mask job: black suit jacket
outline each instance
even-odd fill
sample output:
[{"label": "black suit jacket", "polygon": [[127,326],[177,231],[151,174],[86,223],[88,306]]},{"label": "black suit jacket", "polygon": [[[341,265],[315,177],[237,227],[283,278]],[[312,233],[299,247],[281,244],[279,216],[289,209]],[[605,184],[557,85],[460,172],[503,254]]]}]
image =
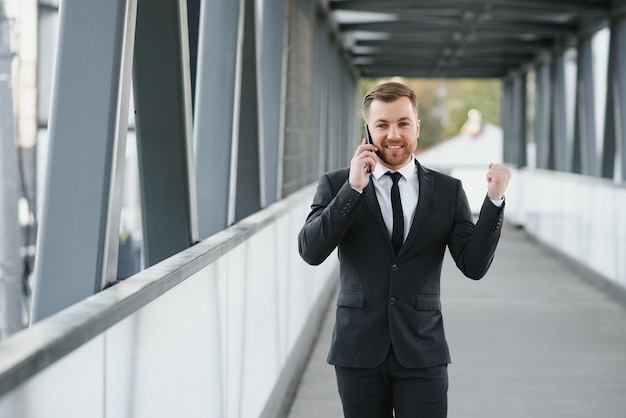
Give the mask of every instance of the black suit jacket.
[{"label": "black suit jacket", "polygon": [[316,265],[322,263],[337,246],[340,263],[340,282],[337,304],[336,321],[328,361],[336,366],[369,368],[378,366],[383,362],[391,345],[398,360],[405,367],[415,368],[446,364],[451,361],[444,333],[440,296],[440,277],[446,245],[458,267],[466,276],[476,280],[483,277],[491,264],[500,235],[504,204],[500,209],[485,197],[478,221],[474,226],[473,217],[460,180],[422,167],[416,160],[419,182],[419,200],[409,234],[396,257],[379,207],[372,180],[361,194],[351,188],[348,182],[349,168],[341,169],[321,176],[308,218],[299,234],[299,249],[301,257],[309,264]]}]

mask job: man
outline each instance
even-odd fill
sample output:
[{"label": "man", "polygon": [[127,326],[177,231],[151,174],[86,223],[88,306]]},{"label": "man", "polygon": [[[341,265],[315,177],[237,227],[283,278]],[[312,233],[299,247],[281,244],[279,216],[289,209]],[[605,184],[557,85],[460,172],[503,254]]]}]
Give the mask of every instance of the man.
[{"label": "man", "polygon": [[447,368],[450,358],[442,321],[440,295],[440,275],[446,246],[460,269],[466,276],[476,280],[483,277],[491,264],[501,231],[505,192],[511,173],[502,165],[490,164],[487,175],[487,194],[476,226],[460,181],[421,166],[414,156],[420,129],[417,100],[413,91],[402,83],[388,82],[374,87],[363,99],[364,118],[371,132],[373,143],[361,142],[348,167],[321,176],[308,218],[299,235],[299,251],[304,261],[314,265],[321,263],[338,247],[340,262],[340,280],[335,327],[327,362],[335,366],[337,382],[345,417],[368,418],[396,418],[445,417],[447,413]]}]

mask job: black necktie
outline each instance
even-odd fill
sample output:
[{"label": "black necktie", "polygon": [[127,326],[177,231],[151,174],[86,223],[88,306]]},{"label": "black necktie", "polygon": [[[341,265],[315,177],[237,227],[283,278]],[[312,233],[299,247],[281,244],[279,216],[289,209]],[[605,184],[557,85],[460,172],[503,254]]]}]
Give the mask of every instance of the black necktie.
[{"label": "black necktie", "polygon": [[391,240],[394,248],[395,254],[397,255],[403,243],[404,227],[404,220],[398,184],[399,179],[401,178],[401,174],[398,172],[387,172],[386,174],[392,178],[393,184],[391,188],[391,198],[393,217],[393,224]]}]

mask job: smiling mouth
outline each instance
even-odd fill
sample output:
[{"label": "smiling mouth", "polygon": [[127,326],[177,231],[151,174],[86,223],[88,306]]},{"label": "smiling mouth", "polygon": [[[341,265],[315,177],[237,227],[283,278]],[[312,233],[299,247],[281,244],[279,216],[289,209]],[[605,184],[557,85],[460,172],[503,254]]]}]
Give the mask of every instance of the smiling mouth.
[{"label": "smiling mouth", "polygon": [[398,150],[402,148],[402,146],[400,145],[387,145],[386,148],[392,150]]}]

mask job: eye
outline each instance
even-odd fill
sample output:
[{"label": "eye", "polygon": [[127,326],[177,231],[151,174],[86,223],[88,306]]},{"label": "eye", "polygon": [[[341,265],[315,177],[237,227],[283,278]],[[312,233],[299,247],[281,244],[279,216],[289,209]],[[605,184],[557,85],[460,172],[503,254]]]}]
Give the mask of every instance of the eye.
[{"label": "eye", "polygon": [[387,125],[383,123],[380,123],[376,125],[376,128],[380,129],[384,129],[388,126]]}]

